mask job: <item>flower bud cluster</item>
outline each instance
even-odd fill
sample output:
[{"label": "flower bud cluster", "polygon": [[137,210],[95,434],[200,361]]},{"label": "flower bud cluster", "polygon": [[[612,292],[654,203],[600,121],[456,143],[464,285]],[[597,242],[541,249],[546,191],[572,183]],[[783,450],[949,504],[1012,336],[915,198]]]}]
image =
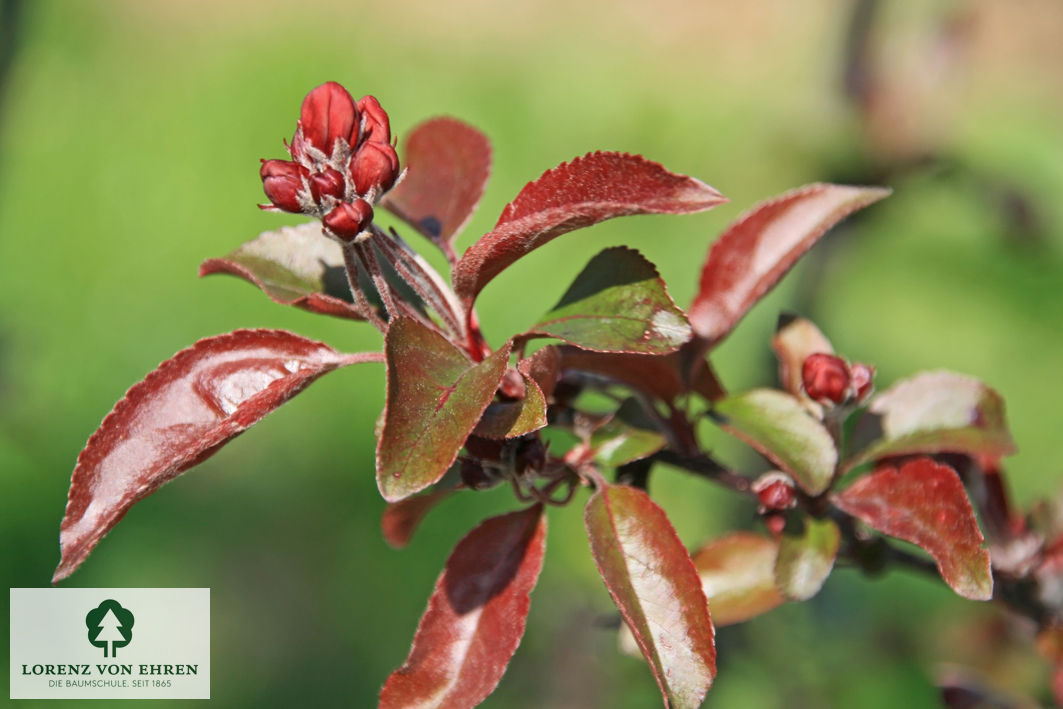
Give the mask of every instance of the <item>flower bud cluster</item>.
[{"label": "flower bud cluster", "polygon": [[812,399],[824,405],[833,405],[863,401],[871,392],[873,385],[874,369],[862,363],[849,364],[843,359],[831,354],[817,353],[806,357],[802,367],[802,385],[806,394]]},{"label": "flower bud cluster", "polygon": [[328,233],[344,241],[351,241],[370,226],[373,216],[373,206],[395,183],[399,175],[399,161],[391,139],[388,115],[373,96],[366,96],[356,102],[346,89],[336,82],[328,82],[312,90],[304,99],[296,131],[288,150],[293,160],[263,160],[260,172],[264,191],[271,203],[260,208],[306,214],[321,219]]}]

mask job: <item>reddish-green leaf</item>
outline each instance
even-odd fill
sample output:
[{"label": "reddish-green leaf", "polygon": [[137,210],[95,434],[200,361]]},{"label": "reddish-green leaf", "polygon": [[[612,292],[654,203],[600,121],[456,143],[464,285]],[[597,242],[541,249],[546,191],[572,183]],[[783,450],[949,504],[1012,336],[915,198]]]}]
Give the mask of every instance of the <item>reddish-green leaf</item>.
[{"label": "reddish-green leaf", "polygon": [[322,235],[320,223],[315,222],[263,233],[257,238],[244,244],[225,257],[205,260],[200,266],[199,275],[203,276],[217,273],[226,273],[245,279],[258,287],[275,302],[286,305],[293,305],[309,311],[354,319],[362,319],[362,315],[352,303],[340,245]]},{"label": "reddish-green leaf", "polygon": [[630,462],[648,457],[665,447],[667,440],[654,425],[639,402],[634,399],[626,399],[611,418],[591,434],[590,445],[596,462],[601,466],[614,468]]},{"label": "reddish-green leaf", "polygon": [[807,319],[799,317],[785,317],[781,319],[773,340],[773,345],[779,365],[779,380],[784,389],[795,396],[803,397],[802,380],[802,366],[807,357],[816,353],[834,354],[833,347],[817,326]]},{"label": "reddish-green leaf", "polygon": [[809,494],[818,495],[826,489],[833,477],[837,460],[837,452],[832,438],[821,422],[811,415],[798,399],[787,393],[771,389],[756,389],[748,392],[727,396],[714,403],[714,416],[723,428],[752,446],[789,474]]},{"label": "reddish-green leaf", "polygon": [[702,270],[698,292],[688,313],[694,331],[711,345],[723,339],[751,307],[767,293],[811,246],[829,229],[849,214],[883,198],[891,192],[887,189],[823,184],[812,184],[784,194],[756,206],[733,223],[713,245]]},{"label": "reddish-green leaf", "polygon": [[696,179],[669,172],[660,165],[639,156],[617,153],[595,152],[560,165],[524,187],[513,202],[504,209],[493,231],[485,235],[466,251],[454,270],[455,291],[470,303],[489,281],[524,255],[562,234],[615,217],[638,214],[682,214],[703,211],[726,201],[715,189]]},{"label": "reddish-green leaf", "polygon": [[561,372],[561,354],[559,348],[553,345],[548,345],[521,361],[518,366],[520,372],[534,380],[546,398],[551,397]]},{"label": "reddish-green leaf", "polygon": [[488,139],[477,129],[456,119],[442,117],[428,120],[415,127],[406,138],[401,155],[407,170],[405,177],[384,199],[383,206],[406,222],[438,246],[454,261],[453,240],[467,222],[481,198],[490,172],[491,148]]},{"label": "reddish-green leaf", "polygon": [[457,544],[437,582],[414,638],[410,653],[405,663],[389,677],[381,691],[380,709],[405,709],[409,707],[456,708],[476,706],[495,689],[521,640],[530,603],[529,595],[540,573],[545,547],[546,520],[540,505],[528,509],[491,518],[480,524]]},{"label": "reddish-green leaf", "polygon": [[834,499],[834,504],[840,509],[862,520],[874,529],[920,546],[934,557],[944,581],[960,595],[975,600],[987,600],[992,597],[993,585],[989,553],[983,546],[984,541],[969,500],[958,476],[950,467],[939,464],[928,458],[918,458],[899,467],[884,467],[862,477]]},{"label": "reddish-green leaf", "polygon": [[693,335],[683,313],[676,307],[654,265],[636,251],[622,246],[603,250],[591,260],[555,306],[532,328],[531,333],[555,337],[582,348],[598,351],[661,354],[673,352]]},{"label": "reddish-green leaf", "polygon": [[804,530],[800,536],[783,535],[779,545],[774,574],[776,583],[780,591],[790,600],[805,601],[818,593],[833,568],[841,540],[840,529],[830,518],[818,519],[809,517],[804,519]]},{"label": "reddish-green leaf", "polygon": [[521,372],[525,393],[522,399],[515,401],[502,401],[489,404],[474,431],[475,435],[488,438],[500,439],[521,436],[547,426],[547,405],[543,393],[534,379]]},{"label": "reddish-green leaf", "polygon": [[101,538],[120,520],[130,507],[185,470],[208,458],[218,449],[327,372],[356,362],[383,361],[379,353],[341,354],[323,344],[280,330],[240,330],[227,334],[203,339],[165,362],[127,392],[93,434],[78,459],[73,475],[60,537],[62,557],[52,582],[65,578],[78,567]]},{"label": "reddish-green leaf", "polygon": [[586,507],[585,522],[596,564],[614,601],[631,630],[661,689],[666,705],[678,709],[700,706],[716,674],[714,632],[701,582],[688,553],[663,511],[642,491],[628,486],[607,486],[594,493]]},{"label": "reddish-green leaf", "polygon": [[[568,346],[558,347],[561,357],[561,367],[563,371],[578,371],[605,377],[636,391],[670,402],[688,390],[683,374],[685,349],[662,356],[625,353],[599,353]],[[701,359],[696,365],[689,388],[711,400],[719,397],[720,388],[705,359]]]},{"label": "reddish-green leaf", "polygon": [[464,353],[435,331],[411,318],[396,318],[389,327],[385,339],[387,362],[387,392],[383,431],[377,443],[377,477],[379,489],[386,500],[395,502],[423,489],[439,480],[455,460],[461,447],[494,396],[508,362],[510,343],[478,364],[471,362]]},{"label": "reddish-green leaf", "polygon": [[774,572],[779,543],[752,532],[734,532],[704,545],[693,556],[693,562],[699,574],[704,592],[707,597],[713,621],[717,627],[742,622],[764,613],[782,604],[785,600],[776,585]]},{"label": "reddish-green leaf", "polygon": [[408,545],[413,534],[427,513],[438,504],[455,492],[455,488],[441,489],[436,488],[423,494],[411,496],[397,502],[388,504],[381,518],[382,535],[387,543],[394,548],[403,548]]},{"label": "reddish-green leaf", "polygon": [[1015,452],[1016,448],[1006,425],[1003,400],[999,394],[976,379],[947,371],[921,373],[898,383],[872,400],[870,410],[880,416],[884,437],[847,462],[847,468],[888,456],[953,452],[973,455],[982,454],[998,458]]}]

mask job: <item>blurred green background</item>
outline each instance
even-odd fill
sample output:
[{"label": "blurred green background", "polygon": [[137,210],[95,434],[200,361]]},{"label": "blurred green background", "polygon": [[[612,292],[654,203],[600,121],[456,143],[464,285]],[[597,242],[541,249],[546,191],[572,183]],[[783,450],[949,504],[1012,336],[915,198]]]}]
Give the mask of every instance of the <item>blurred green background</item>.
[{"label": "blurred green background", "polygon": [[[1023,505],[1056,493],[1063,478],[1055,400],[1063,357],[1063,6],[1054,0],[882,3],[865,44],[852,39],[853,0],[731,2],[602,0],[517,2],[392,0],[384,3],[41,0],[2,4],[0,57],[7,57],[0,106],[0,560],[8,586],[45,586],[58,559],[58,527],[76,454],[117,398],[157,363],[199,338],[241,327],[284,327],[350,351],[380,347],[373,328],[276,306],[249,285],[232,278],[195,279],[197,263],[295,218],[260,212],[259,157],[281,157],[305,92],[327,79],[380,98],[398,135],[429,115],[452,114],[480,127],[493,141],[496,167],[480,209],[458,242],[462,249],[487,230],[523,184],[561,161],[597,148],[637,152],[713,184],[733,201],[703,216],[619,220],[567,237],[529,256],[486,289],[479,305],[488,337],[498,343],[552,305],[585,262],[605,245],[628,243],[657,263],[678,303],[689,303],[707,245],[726,224],[756,201],[812,180],[890,183],[896,194],[827,240],[720,348],[715,363],[731,389],[775,382],[769,342],[779,310],[795,308],[817,320],[843,354],[878,366],[879,388],[920,369],[949,368],[981,377],[1004,394],[1019,453],[1007,462],[1015,497]],[[373,423],[383,403],[383,367],[367,364],[331,374],[204,464],[134,508],[67,583],[72,586],[199,586],[212,588],[212,696],[222,707],[371,706],[387,674],[402,662],[430,589],[452,545],[483,516],[514,507],[507,490],[458,496],[431,515],[408,549],[391,551],[379,537],[380,500],[373,477]],[[934,679],[945,663],[985,670],[992,687],[1044,696],[1047,670],[1031,653],[1006,653],[1023,629],[999,625],[996,609],[965,602],[939,584],[897,573],[872,581],[840,569],[816,599],[719,632],[719,674],[708,707],[938,707]],[[546,567],[533,599],[528,634],[488,707],[648,707],[660,696],[644,664],[616,652],[610,600],[593,569],[577,506],[551,511]],[[652,486],[688,546],[754,519],[753,510],[680,473],[656,474]],[[721,456],[755,470],[764,466],[721,441]]]}]

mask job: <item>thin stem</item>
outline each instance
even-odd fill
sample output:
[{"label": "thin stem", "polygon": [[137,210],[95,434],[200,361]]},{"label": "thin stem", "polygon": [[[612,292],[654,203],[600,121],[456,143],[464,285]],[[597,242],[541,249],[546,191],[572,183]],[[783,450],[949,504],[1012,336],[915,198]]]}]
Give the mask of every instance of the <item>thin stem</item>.
[{"label": "thin stem", "polygon": [[416,292],[421,299],[435,310],[456,337],[464,339],[463,309],[457,298],[438,273],[402,240],[393,229],[390,236],[373,225],[374,242],[385,255],[398,275]]},{"label": "thin stem", "polygon": [[650,459],[654,461],[668,464],[722,485],[738,493],[749,496],[755,496],[751,488],[751,480],[725,467],[710,457],[703,454],[681,455],[673,451],[665,449],[654,454]]},{"label": "thin stem", "polygon": [[353,244],[343,243],[340,247],[344,257],[345,269],[349,287],[355,304],[361,315],[379,331],[383,334],[387,328],[386,322],[379,317],[374,307],[369,302],[358,283],[359,267]]}]

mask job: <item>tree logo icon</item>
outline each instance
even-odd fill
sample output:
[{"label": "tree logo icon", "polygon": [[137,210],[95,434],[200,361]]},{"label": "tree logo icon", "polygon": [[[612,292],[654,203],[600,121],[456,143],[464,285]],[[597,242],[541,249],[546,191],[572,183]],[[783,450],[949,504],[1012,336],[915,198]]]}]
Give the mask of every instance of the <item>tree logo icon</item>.
[{"label": "tree logo icon", "polygon": [[105,657],[115,657],[117,648],[124,647],[131,642],[134,619],[133,613],[114,600],[109,599],[104,601],[97,607],[89,611],[85,618],[85,622],[88,629],[88,640],[94,646],[103,648]]}]

